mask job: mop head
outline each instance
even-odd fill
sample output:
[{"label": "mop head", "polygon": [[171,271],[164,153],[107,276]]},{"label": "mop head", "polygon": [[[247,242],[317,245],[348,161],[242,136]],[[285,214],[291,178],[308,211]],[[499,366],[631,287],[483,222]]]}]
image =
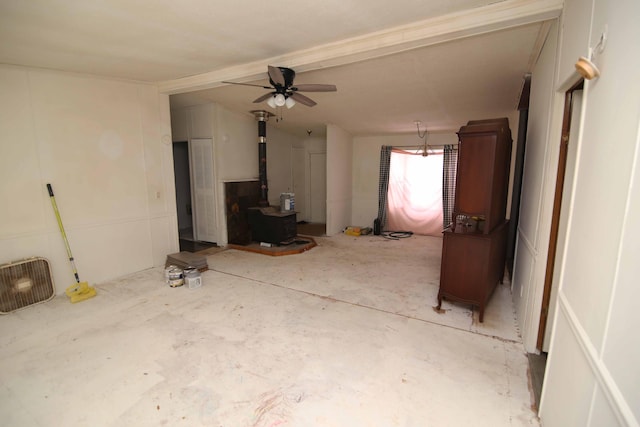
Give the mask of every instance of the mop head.
[{"label": "mop head", "polygon": [[74,303],[88,299],[98,294],[94,288],[89,286],[87,282],[80,282],[70,286],[66,288],[65,293],[69,297],[71,302]]}]

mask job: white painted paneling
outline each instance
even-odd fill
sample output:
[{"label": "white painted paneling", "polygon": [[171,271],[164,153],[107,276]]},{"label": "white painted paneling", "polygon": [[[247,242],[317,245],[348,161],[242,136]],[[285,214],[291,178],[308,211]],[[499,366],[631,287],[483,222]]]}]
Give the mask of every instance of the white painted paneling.
[{"label": "white painted paneling", "polygon": [[589,57],[589,37],[593,4],[593,0],[564,0],[563,11],[561,18],[562,34],[562,39],[560,49],[561,56],[559,62],[559,78],[557,83],[565,82],[572,74],[576,74],[575,69],[575,64],[580,56]]},{"label": "white painted paneling", "polygon": [[153,266],[161,266],[165,264],[167,255],[179,251],[179,235],[177,225],[177,218],[173,215],[167,215],[159,217],[151,218],[149,227],[151,232],[152,250]]},{"label": "white painted paneling", "polygon": [[[223,107],[216,105],[216,133],[217,137],[216,146],[216,156],[218,160],[218,179],[227,181],[250,179],[257,179],[259,174],[258,167],[258,122],[251,116],[230,111]],[[269,155],[270,139],[270,129],[267,122],[267,155]]]},{"label": "white painted paneling", "polygon": [[[534,69],[531,81],[531,95],[527,133],[527,140],[522,181],[522,189],[520,202],[519,229],[537,249],[538,247],[540,214],[544,204],[553,198],[553,185],[546,193],[542,194],[546,181],[555,184],[559,138],[550,140],[550,125],[553,109],[555,65],[557,33],[557,25],[553,25],[539,59]],[[541,242],[540,247],[548,244],[548,234],[545,242]]]},{"label": "white painted paneling", "polygon": [[[132,272],[153,266],[153,259],[152,240],[150,222],[146,217],[134,220],[100,224],[87,229],[81,228],[74,228],[68,231],[68,237],[72,245],[73,253],[80,277],[80,279],[94,283],[117,278]],[[72,282],[73,278],[71,275],[64,286],[69,286]]]},{"label": "white painted paneling", "polygon": [[633,412],[636,419],[640,421],[640,395],[638,361],[640,361],[640,342],[637,337],[637,327],[640,323],[640,312],[637,308],[637,303],[640,299],[640,286],[638,286],[640,251],[640,224],[638,220],[640,216],[640,175],[637,170],[640,163],[640,154],[637,149],[635,159],[634,178],[630,189],[619,255],[618,273],[609,315],[609,323],[606,330],[606,339],[603,352],[603,360],[620,390],[626,399]]},{"label": "white painted paneling", "polygon": [[334,125],[327,125],[327,169],[331,171],[327,173],[327,218],[326,234],[330,236],[341,232],[344,228],[348,226],[351,220],[351,207],[352,191],[351,187],[352,177],[352,149],[353,143],[351,135]]},{"label": "white painted paneling", "polygon": [[[1,143],[0,168],[2,172],[2,185],[0,185],[0,195],[4,208],[0,209],[0,237],[5,238],[26,233],[43,232],[45,219],[54,215],[50,205],[43,205],[43,197],[48,194],[41,177],[38,143],[33,124],[33,111],[28,94],[30,89],[28,74],[20,69],[2,67],[0,71],[0,128]],[[1,258],[0,262],[13,260],[11,258]]]},{"label": "white painted paneling", "polygon": [[310,189],[309,193],[310,207],[310,222],[315,223],[326,223],[327,201],[327,157],[326,153],[308,152],[309,162]]},{"label": "white painted paneling", "polygon": [[383,138],[375,137],[354,137],[353,144],[352,212],[351,225],[368,226],[373,227],[373,222],[378,213],[378,196],[380,147],[384,145]]},{"label": "white painted paneling", "polygon": [[600,427],[604,426],[609,427],[615,427],[619,426],[621,427],[625,425],[617,416],[611,405],[610,401],[601,389],[597,389],[595,393],[588,426],[593,427]]},{"label": "white painted paneling", "polygon": [[[527,133],[527,142],[525,155],[516,250],[517,256],[514,268],[514,300],[525,347],[528,352],[537,352],[536,347],[548,247],[551,217],[558,158],[560,135],[554,133],[554,124],[562,120],[562,95],[554,94],[554,84],[556,57],[557,23],[552,26],[543,49],[533,72],[531,88],[531,97]],[[521,266],[526,270],[522,272],[517,271]],[[560,116],[554,119],[554,113]]]},{"label": "white painted paneling", "polygon": [[184,108],[176,108],[171,110],[171,121],[172,141],[177,142],[184,142],[188,141],[189,137],[190,115],[188,106]]},{"label": "white painted paneling", "polygon": [[[615,2],[595,0],[593,29],[590,37],[592,46],[605,24],[609,29],[605,50],[592,58],[602,72],[600,77],[585,84],[583,123],[574,188],[572,212],[568,222],[568,238],[560,277],[559,308],[550,349],[540,415],[545,426],[566,425],[575,408],[591,417],[586,424],[581,416],[573,425],[639,425],[640,393],[638,389],[640,346],[635,328],[640,320],[634,304],[640,294],[636,281],[640,274],[638,237],[640,229],[637,223],[640,200],[638,169],[640,141],[640,83],[636,76],[640,58],[629,54],[628,46],[631,40],[640,40],[640,30],[635,19],[640,15],[640,3],[630,0]],[[570,24],[572,18],[582,22],[581,12],[572,16],[568,9],[565,17]],[[585,408],[582,395],[589,393],[590,404]],[[581,360],[587,358],[589,369],[583,369]],[[565,81],[568,76],[560,76],[560,81]],[[583,2],[585,8],[591,3]]]},{"label": "white painted paneling", "polygon": [[66,225],[86,225],[133,217],[145,217],[148,213],[147,191],[139,100],[136,84],[99,80],[92,78],[42,72],[30,72],[31,91],[43,180],[52,183]]},{"label": "white painted paneling", "polygon": [[570,321],[562,311],[557,317],[554,339],[548,361],[544,379],[543,394],[539,415],[544,426],[551,427],[586,426],[589,415],[592,396],[595,385],[595,381],[588,361],[581,349],[578,339],[571,330]]},{"label": "white painted paneling", "polygon": [[[586,107],[583,120],[583,138],[578,162],[577,185],[574,194],[574,214],[571,225],[572,235],[567,244],[566,267],[563,283],[564,290],[581,323],[597,349],[601,347],[618,260],[620,240],[623,235],[622,226],[624,222],[627,199],[637,144],[637,125],[640,114],[640,85],[637,81],[637,69],[640,65],[639,59],[628,53],[628,40],[640,40],[640,29],[631,29],[634,21],[629,18],[629,11],[625,13],[602,2],[601,13],[611,19],[616,19],[628,25],[614,25],[611,20],[606,50],[597,58],[603,71],[600,78],[586,83],[585,92]],[[584,262],[588,259],[593,259],[596,254],[597,262]],[[635,11],[640,12],[640,7],[635,2]],[[596,219],[602,226],[593,226]]]},{"label": "white painted paneling", "polygon": [[[624,2],[626,9],[619,10],[606,1],[596,3],[594,29],[602,28],[603,22],[610,24],[609,43],[599,60],[603,61],[603,87],[594,87],[594,101],[605,102],[599,97],[607,95],[607,91],[613,91],[616,96],[615,117],[607,114],[602,120],[612,119],[611,126],[616,132],[607,141],[600,139],[601,143],[619,144],[624,146],[624,152],[632,156],[629,166],[632,174],[628,183],[624,183],[624,191],[615,192],[625,204],[620,216],[621,224],[615,274],[611,279],[613,295],[609,309],[609,316],[602,357],[605,364],[637,422],[640,421],[640,369],[637,364],[640,359],[640,342],[636,328],[640,323],[640,310],[636,307],[640,297],[639,279],[640,275],[640,172],[640,85],[637,78],[637,70],[640,65],[640,58],[636,55],[628,55],[628,40],[640,40],[640,28],[637,24],[637,18],[640,14],[640,3],[635,1]],[[617,70],[616,74],[605,80],[607,68]],[[615,81],[631,83],[627,85],[615,85]]]},{"label": "white painted paneling", "polygon": [[190,121],[189,134],[189,139],[198,138],[213,138],[214,126],[214,104],[204,104],[190,107],[190,113],[189,117]]},{"label": "white painted paneling", "polygon": [[179,245],[178,240],[175,183],[173,172],[173,150],[171,136],[169,101],[169,96],[157,93],[157,88],[151,85],[138,86],[138,96],[140,100],[140,109],[141,129],[144,151],[144,160],[146,177],[149,226],[151,241],[152,262],[154,266],[163,265],[166,261],[166,255],[175,252]]},{"label": "white painted paneling", "polygon": [[[536,256],[535,250],[525,236],[518,232],[518,236],[512,281],[512,296],[518,321],[521,328],[525,325],[531,325],[532,312],[534,311],[534,305],[530,303],[531,298],[531,294],[533,287],[531,283]],[[535,340],[532,345],[535,349]],[[533,352],[532,349],[527,351]]]},{"label": "white painted paneling", "polygon": [[[299,139],[299,138],[272,127],[267,123],[267,169],[269,192],[269,201],[271,205],[280,206],[280,194],[286,192],[292,192],[293,185],[292,180],[292,153],[291,148]],[[298,210],[298,199],[296,196],[296,210]],[[256,125],[256,137],[257,135],[257,123]]]},{"label": "white painted paneling", "polygon": [[[175,204],[173,194],[168,96],[158,94],[155,86],[26,68],[1,66],[0,71],[3,96],[0,100],[0,139],[15,142],[0,145],[4,180],[0,186],[0,195],[11,203],[11,210],[4,209],[0,226],[0,262],[36,255],[50,259],[58,294],[73,281],[65,249],[45,185],[51,182],[81,279],[96,283],[162,264],[167,252],[177,251]],[[153,221],[164,222],[164,229],[152,226]]]},{"label": "white painted paneling", "polygon": [[163,214],[174,209],[175,205],[175,191],[166,192],[166,188],[171,188],[176,185],[171,177],[167,178],[168,172],[173,171],[171,131],[170,127],[167,123],[170,119],[170,114],[168,108],[168,96],[158,93],[154,86],[148,85],[146,86],[139,86],[137,90],[140,101],[140,116],[147,189],[147,198],[150,215]]}]

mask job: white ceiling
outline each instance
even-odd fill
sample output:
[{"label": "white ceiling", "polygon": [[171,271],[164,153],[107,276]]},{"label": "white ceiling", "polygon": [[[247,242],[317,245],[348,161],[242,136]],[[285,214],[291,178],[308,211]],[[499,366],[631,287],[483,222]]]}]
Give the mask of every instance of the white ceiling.
[{"label": "white ceiling", "polygon": [[69,71],[159,84],[161,91],[171,94],[172,107],[213,101],[244,114],[256,109],[270,110],[266,103],[252,104],[252,100],[265,93],[265,89],[220,83],[227,80],[268,85],[266,65],[287,66],[297,71],[295,83],[327,83],[337,85],[337,93],[304,93],[319,103],[314,107],[299,105],[281,112],[282,120],[271,119],[270,124],[301,134],[309,129],[322,135],[325,123],[332,123],[355,135],[415,132],[414,120],[420,120],[430,131],[455,130],[468,120],[503,116],[515,110],[525,74],[531,70],[546,35],[549,21],[560,14],[562,0],[430,0],[325,0],[316,3],[297,0],[256,1],[177,0],[124,0],[98,1],[76,0],[5,0],[0,3],[0,63]]}]

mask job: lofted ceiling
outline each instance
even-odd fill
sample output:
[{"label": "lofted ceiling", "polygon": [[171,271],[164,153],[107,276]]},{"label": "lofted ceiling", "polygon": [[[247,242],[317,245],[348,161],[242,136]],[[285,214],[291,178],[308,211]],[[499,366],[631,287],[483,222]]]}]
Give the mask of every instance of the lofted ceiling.
[{"label": "lofted ceiling", "polygon": [[[260,108],[277,114],[269,124],[305,136],[307,129],[323,135],[326,122],[334,124],[355,136],[414,132],[416,119],[431,131],[453,131],[468,120],[503,116],[515,111],[524,77],[534,65],[549,28],[549,22],[560,15],[562,0],[395,0],[325,0],[321,2],[302,2],[298,0],[258,1],[172,0],[122,0],[100,1],[72,0],[7,0],[0,3],[0,63],[67,71],[157,84],[162,92],[171,94],[171,108],[213,102],[243,114]],[[290,67],[297,72],[295,83],[334,83],[339,90],[334,93],[304,93],[319,104],[311,108],[299,104],[290,109],[275,110],[252,101],[267,91],[261,88],[221,83],[231,81],[268,85],[267,65]]]}]

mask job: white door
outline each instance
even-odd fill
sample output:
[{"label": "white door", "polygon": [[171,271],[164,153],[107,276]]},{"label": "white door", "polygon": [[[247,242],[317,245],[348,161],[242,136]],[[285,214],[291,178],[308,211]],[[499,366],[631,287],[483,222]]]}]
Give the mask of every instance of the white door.
[{"label": "white door", "polygon": [[215,206],[215,184],[213,164],[213,143],[212,139],[192,139],[190,142],[190,163],[192,190],[193,220],[194,240],[217,243],[217,236]]},{"label": "white door", "polygon": [[306,181],[305,164],[306,151],[305,148],[298,148],[294,147],[292,150],[292,186],[295,197],[295,209],[298,213],[297,218],[300,221],[309,221],[306,208],[307,202],[307,185]]},{"label": "white door", "polygon": [[309,153],[309,164],[310,190],[309,194],[310,206],[310,222],[315,223],[326,223],[326,183],[327,179],[326,168],[326,153]]}]

